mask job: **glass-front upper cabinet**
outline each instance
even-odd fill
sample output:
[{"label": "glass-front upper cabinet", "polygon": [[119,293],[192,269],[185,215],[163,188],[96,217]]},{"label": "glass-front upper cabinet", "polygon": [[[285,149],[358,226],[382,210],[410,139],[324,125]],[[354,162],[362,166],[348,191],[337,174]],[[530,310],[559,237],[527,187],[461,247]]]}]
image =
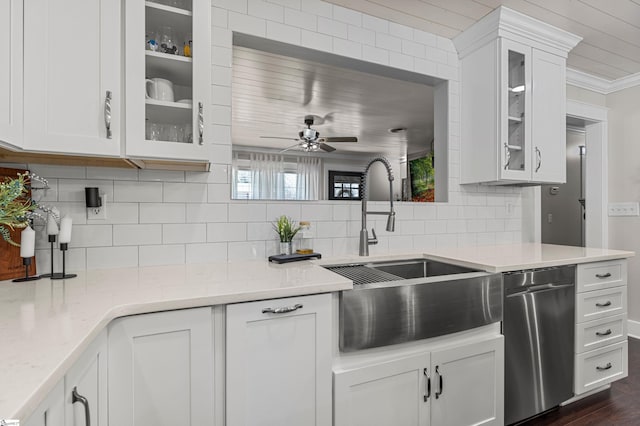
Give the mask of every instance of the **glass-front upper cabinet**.
[{"label": "glass-front upper cabinet", "polygon": [[160,0],[154,1],[132,0],[126,2],[126,151],[127,157],[152,158],[171,160],[204,161],[208,160],[206,110],[210,105],[210,9],[205,2],[194,0]]},{"label": "glass-front upper cabinet", "polygon": [[502,39],[502,79],[501,84],[502,110],[501,125],[503,145],[502,150],[502,179],[512,179],[519,180],[531,178],[531,152],[530,133],[531,89],[530,65],[531,48],[511,41]]}]

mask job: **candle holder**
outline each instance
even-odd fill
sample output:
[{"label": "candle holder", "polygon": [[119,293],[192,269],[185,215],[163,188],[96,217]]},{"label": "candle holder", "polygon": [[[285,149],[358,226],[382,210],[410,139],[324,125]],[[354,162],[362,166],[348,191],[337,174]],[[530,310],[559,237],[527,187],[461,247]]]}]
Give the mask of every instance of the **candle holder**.
[{"label": "candle holder", "polygon": [[38,276],[29,276],[29,268],[31,264],[33,258],[29,257],[27,258],[23,258],[23,264],[25,267],[25,277],[19,278],[12,280],[14,282],[23,282],[39,280],[42,277]]},{"label": "candle holder", "polygon": [[57,273],[53,274],[50,278],[52,280],[57,280],[62,279],[73,278],[77,276],[76,274],[66,274],[66,258],[65,254],[68,249],[68,243],[60,243],[60,249],[62,253],[62,273]]},{"label": "candle holder", "polygon": [[48,240],[50,244],[51,258],[50,266],[51,272],[48,274],[41,274],[40,277],[43,278],[49,278],[54,276],[54,244],[56,241],[56,235],[48,235]]}]

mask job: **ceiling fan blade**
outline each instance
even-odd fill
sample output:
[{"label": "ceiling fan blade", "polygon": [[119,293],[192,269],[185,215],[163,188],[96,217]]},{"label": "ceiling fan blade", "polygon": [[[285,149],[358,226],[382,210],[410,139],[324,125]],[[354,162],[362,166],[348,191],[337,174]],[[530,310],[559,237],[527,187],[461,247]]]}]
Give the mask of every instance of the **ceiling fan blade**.
[{"label": "ceiling fan blade", "polygon": [[358,142],[358,141],[357,137],[325,137],[317,139],[321,142],[333,142],[331,143],[340,142]]},{"label": "ceiling fan blade", "polygon": [[301,144],[297,143],[295,144],[290,146],[278,152],[281,153],[282,153],[299,146]]},{"label": "ceiling fan blade", "polygon": [[260,138],[269,139],[276,139],[287,140],[298,141],[298,139],[297,138],[283,137],[278,137],[264,136],[260,136]]},{"label": "ceiling fan blade", "polygon": [[331,146],[321,142],[319,145],[319,148],[324,151],[327,152],[332,152],[336,150],[337,149]]}]

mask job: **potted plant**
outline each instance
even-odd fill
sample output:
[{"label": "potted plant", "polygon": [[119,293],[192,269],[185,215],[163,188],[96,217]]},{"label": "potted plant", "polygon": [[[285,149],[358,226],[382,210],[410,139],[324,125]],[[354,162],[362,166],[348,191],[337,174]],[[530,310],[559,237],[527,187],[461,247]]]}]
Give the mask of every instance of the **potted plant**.
[{"label": "potted plant", "polygon": [[12,240],[10,232],[16,229],[25,228],[29,223],[29,218],[33,216],[34,210],[38,207],[36,203],[28,197],[29,186],[31,181],[35,176],[25,173],[18,173],[16,178],[7,178],[0,183],[0,236],[8,243],[14,246],[21,245]]},{"label": "potted plant", "polygon": [[296,222],[289,217],[283,215],[278,217],[275,223],[272,224],[279,237],[280,243],[280,252],[283,254],[292,254],[292,241],[294,237],[301,228],[296,223]]}]

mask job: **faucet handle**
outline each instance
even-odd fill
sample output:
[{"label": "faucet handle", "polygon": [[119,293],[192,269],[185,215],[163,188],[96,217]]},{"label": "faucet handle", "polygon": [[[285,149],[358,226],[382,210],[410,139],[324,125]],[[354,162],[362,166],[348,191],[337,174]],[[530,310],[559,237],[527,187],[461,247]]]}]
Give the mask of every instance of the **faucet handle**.
[{"label": "faucet handle", "polygon": [[368,239],[368,244],[370,245],[374,245],[378,243],[377,235],[376,234],[374,228],[371,229],[371,230],[373,237]]}]

